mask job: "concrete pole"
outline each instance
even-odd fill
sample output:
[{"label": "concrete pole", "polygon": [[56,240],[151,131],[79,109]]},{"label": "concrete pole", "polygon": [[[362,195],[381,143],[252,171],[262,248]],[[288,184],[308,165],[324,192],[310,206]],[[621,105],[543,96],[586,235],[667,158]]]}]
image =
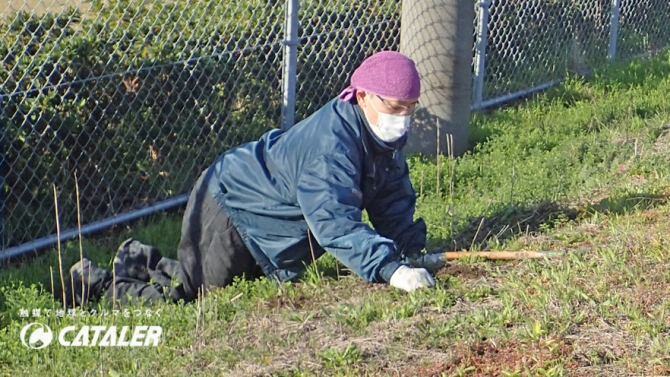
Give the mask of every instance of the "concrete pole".
[{"label": "concrete pole", "polygon": [[422,92],[419,100],[420,108],[414,116],[407,146],[404,150],[406,154],[419,153],[428,156],[447,153],[450,149],[447,144],[447,135],[451,133],[453,140],[452,153],[456,156],[462,155],[468,148],[471,105],[472,70],[475,5],[473,0],[404,0],[402,10],[400,51],[415,61],[422,79]]}]

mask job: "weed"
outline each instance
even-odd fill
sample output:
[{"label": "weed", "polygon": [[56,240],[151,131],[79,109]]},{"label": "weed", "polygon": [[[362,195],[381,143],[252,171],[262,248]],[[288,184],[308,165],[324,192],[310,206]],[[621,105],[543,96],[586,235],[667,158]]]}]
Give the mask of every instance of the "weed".
[{"label": "weed", "polygon": [[325,368],[336,369],[344,366],[355,365],[362,361],[362,352],[355,344],[348,344],[344,350],[340,350],[333,348],[329,348],[322,351],[319,355]]}]

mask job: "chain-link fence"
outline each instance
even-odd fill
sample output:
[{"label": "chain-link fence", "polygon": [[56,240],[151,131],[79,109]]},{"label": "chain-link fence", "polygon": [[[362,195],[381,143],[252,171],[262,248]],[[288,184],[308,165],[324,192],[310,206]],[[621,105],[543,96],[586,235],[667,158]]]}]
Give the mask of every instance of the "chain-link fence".
[{"label": "chain-link fence", "polygon": [[[158,209],[185,203],[185,196],[196,176],[224,150],[257,137],[271,128],[281,127],[283,92],[290,92],[282,82],[285,47],[297,46],[296,117],[298,121],[336,95],[345,85],[348,73],[373,51],[380,49],[398,49],[400,1],[362,1],[334,0],[302,2],[297,14],[301,31],[297,42],[284,35],[286,7],[285,1],[219,1],[205,0],[173,1],[154,0],[80,1],[20,1],[2,2],[0,30],[0,84],[4,191],[2,246],[7,256],[53,242],[59,224],[63,239],[76,234],[79,214],[87,232]],[[56,223],[54,185],[56,189],[60,224]]]},{"label": "chain-link fence", "polygon": [[[345,86],[352,70],[374,51],[399,47],[401,0],[241,1],[190,0],[186,1],[142,0],[0,0],[0,115],[2,199],[2,258],[54,243],[58,224],[64,239],[76,235],[79,217],[85,233],[185,202],[187,193],[195,177],[224,150],[256,138],[269,129],[296,123],[335,96]],[[665,0],[488,0],[474,3],[477,13],[473,43],[473,108],[481,108],[549,85],[564,77],[566,71],[580,72],[615,56],[626,58],[665,46],[670,36],[670,4]],[[56,198],[60,223],[56,224]]]},{"label": "chain-link fence", "polygon": [[618,0],[617,3],[620,3],[620,26],[618,34],[618,55],[624,57],[629,57],[663,49],[670,44],[670,2],[666,0]]},{"label": "chain-link fence", "polygon": [[587,74],[595,67],[616,59],[628,59],[641,54],[656,51],[670,45],[670,2],[666,0],[484,0],[475,4],[477,12],[475,46],[475,70],[473,86],[473,108],[481,109],[546,88],[565,78],[566,74]]}]

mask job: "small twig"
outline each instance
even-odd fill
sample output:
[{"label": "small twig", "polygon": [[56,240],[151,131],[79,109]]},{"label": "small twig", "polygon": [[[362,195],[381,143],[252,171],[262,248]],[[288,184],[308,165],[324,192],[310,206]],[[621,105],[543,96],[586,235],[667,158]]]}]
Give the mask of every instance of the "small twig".
[{"label": "small twig", "polygon": [[482,217],[482,218],[475,234],[472,240],[470,249],[471,251],[474,247],[474,244],[478,235],[480,231],[484,221],[484,217]]},{"label": "small twig", "polygon": [[424,183],[425,174],[425,170],[422,170],[421,174],[420,191],[420,196],[423,197]]},{"label": "small twig", "polygon": [[316,263],[316,259],[313,246],[312,244],[311,235],[311,231],[309,228],[307,234],[311,255],[313,264],[315,271],[318,277],[319,281],[321,281],[321,277],[319,273],[318,267]]},{"label": "small twig", "polygon": [[498,239],[509,229],[509,225],[505,225],[498,233],[495,237]]},{"label": "small twig", "polygon": [[[88,281],[87,279],[88,284],[88,288],[90,288],[85,292],[87,293],[85,302],[88,303],[88,300],[90,291],[91,273],[92,268],[89,268],[88,273]],[[83,308],[83,303],[82,306]],[[83,284],[82,285],[83,287]]]},{"label": "small twig", "polygon": [[230,327],[227,333],[229,336],[232,335],[233,331],[235,330],[235,326],[234,325],[239,315],[240,314],[236,312],[233,317],[228,323],[230,324]]},{"label": "small twig", "polygon": [[116,275],[117,277],[116,270],[116,263],[113,263],[112,270],[112,307],[116,306],[117,301],[116,288]]},{"label": "small twig", "polygon": [[241,297],[242,297],[244,293],[239,293],[239,294],[232,298],[231,298],[230,302],[234,302],[235,301]]},{"label": "small twig", "polygon": [[114,208],[114,204],[113,199],[110,193],[110,191],[108,188],[106,192],[107,193],[109,200],[109,205],[111,209],[111,213],[115,215],[116,213],[115,209]]},{"label": "small twig", "polygon": [[63,273],[63,269],[61,249],[61,237],[59,217],[57,190],[55,184],[53,184],[54,199],[55,205],[55,210],[57,233],[57,250],[59,266],[62,289],[63,306],[65,310],[66,306],[66,299],[65,294],[66,290],[65,285]]},{"label": "small twig", "polygon": [[338,281],[340,280],[339,263],[339,262],[336,258],[335,262],[336,272],[336,277]]},{"label": "small twig", "polygon": [[[74,174],[75,182],[76,202],[78,229],[78,234],[80,257],[80,261],[83,267],[83,247],[82,243],[81,220],[80,201],[80,197],[78,181],[77,173],[75,170]],[[88,290],[84,290],[84,283],[83,278],[81,283],[82,287],[82,300],[81,307],[85,306],[86,301],[83,296],[84,292],[88,292]],[[91,272],[89,268],[89,276],[87,281],[89,285],[90,290],[90,280],[91,282],[90,275]]]},{"label": "small twig", "polygon": [[448,153],[450,168],[450,185],[449,192],[450,198],[449,202],[451,217],[451,233],[454,229],[454,212],[453,208],[454,204],[455,186],[455,163],[453,143],[453,134],[447,134],[447,143]]},{"label": "small twig", "polygon": [[437,133],[436,152],[437,150],[436,157],[436,166],[437,170],[436,187],[436,191],[439,198],[440,196],[440,143],[440,134],[439,119],[437,119]]},{"label": "small twig", "polygon": [[[195,336],[193,344],[195,344],[196,343],[200,333],[202,309],[202,304],[203,296],[201,293],[199,296],[198,294],[197,305],[197,312],[196,323]],[[200,291],[200,288],[197,289]]]},{"label": "small twig", "polygon": [[[209,296],[204,294],[203,293],[202,309],[203,313],[206,313],[207,313],[206,303]],[[202,326],[203,332],[207,330],[203,329],[206,327],[206,323],[205,323],[207,319],[203,314],[202,321]]]},{"label": "small twig", "polygon": [[487,248],[488,248],[488,240],[491,235],[493,230],[492,229],[488,231],[486,236],[485,236],[480,244],[480,248],[484,249]]},{"label": "small twig", "polygon": [[[71,286],[72,298],[72,308],[75,308],[76,306],[76,295],[74,279],[71,276],[69,280]],[[84,292],[82,292],[82,301],[83,303],[84,299]],[[80,307],[83,307],[82,303],[81,303],[80,302]]]},{"label": "small twig", "polygon": [[514,183],[516,180],[516,163],[512,163],[512,186],[509,193],[509,200],[510,204],[514,205]]},{"label": "small twig", "polygon": [[55,286],[53,272],[53,268],[54,267],[50,266],[50,272],[51,290],[52,296],[55,300]]}]

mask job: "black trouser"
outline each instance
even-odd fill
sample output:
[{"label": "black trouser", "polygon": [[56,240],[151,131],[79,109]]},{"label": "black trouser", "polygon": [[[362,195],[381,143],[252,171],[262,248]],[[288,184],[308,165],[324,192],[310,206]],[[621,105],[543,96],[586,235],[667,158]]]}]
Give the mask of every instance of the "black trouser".
[{"label": "black trouser", "polygon": [[[164,257],[157,263],[155,270],[148,271],[154,284],[139,280],[117,277],[109,286],[105,294],[110,299],[115,298],[125,302],[127,297],[137,298],[141,301],[170,301],[175,302],[183,299],[187,302],[195,300],[200,294],[214,287],[223,287],[232,283],[235,277],[257,278],[263,275],[262,270],[248,250],[234,226],[209,192],[207,188],[205,171],[196,182],[190,194],[183,219],[180,243],[178,249],[178,262]],[[173,278],[180,283],[173,287],[169,285]]]}]

